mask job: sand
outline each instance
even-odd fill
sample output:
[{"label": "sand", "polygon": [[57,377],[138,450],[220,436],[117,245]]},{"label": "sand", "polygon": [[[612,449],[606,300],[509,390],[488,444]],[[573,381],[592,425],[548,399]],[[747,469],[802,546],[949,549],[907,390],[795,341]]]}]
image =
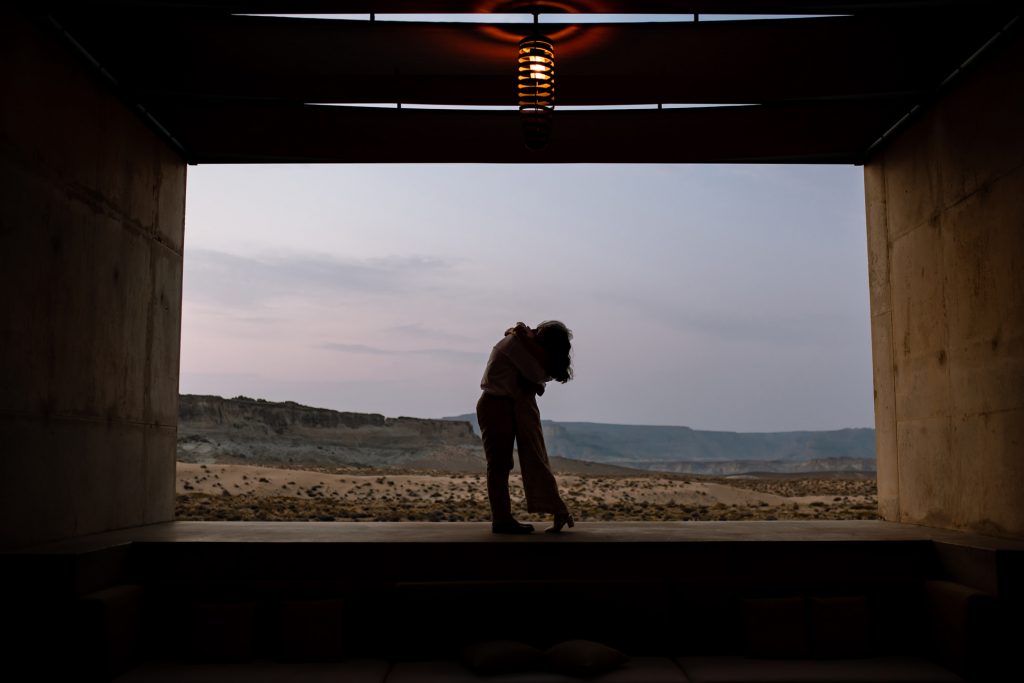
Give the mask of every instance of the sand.
[{"label": "sand", "polygon": [[[184,520],[268,520],[483,521],[489,519],[484,476],[477,474],[348,470],[327,471],[265,467],[234,464],[177,463],[177,518]],[[578,520],[633,521],[763,519],[876,519],[875,483],[869,480],[819,479],[719,479],[654,473],[640,476],[558,475],[559,487]],[[537,518],[525,513],[520,479],[513,474],[511,488],[515,514],[522,519]]]}]

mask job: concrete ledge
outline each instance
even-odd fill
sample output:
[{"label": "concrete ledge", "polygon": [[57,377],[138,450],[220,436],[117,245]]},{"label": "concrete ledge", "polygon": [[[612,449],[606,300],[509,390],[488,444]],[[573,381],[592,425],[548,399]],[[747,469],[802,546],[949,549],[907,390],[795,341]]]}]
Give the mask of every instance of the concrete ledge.
[{"label": "concrete ledge", "polygon": [[217,596],[228,596],[261,586],[301,586],[328,594],[342,586],[533,582],[572,585],[616,584],[685,586],[689,592],[750,593],[770,587],[775,592],[798,594],[819,591],[860,594],[872,587],[907,587],[935,577],[957,582],[997,595],[1024,595],[1024,542],[883,521],[765,521],[761,522],[580,522],[573,530],[557,535],[538,532],[528,536],[493,536],[487,523],[275,522],[172,522],[120,530],[6,553],[2,561],[22,585],[34,585],[53,596],[74,596],[127,582],[158,586],[199,586]]},{"label": "concrete ledge", "polygon": [[120,530],[18,550],[22,554],[78,553],[132,543],[244,543],[273,544],[344,543],[533,544],[653,543],[847,542],[935,542],[982,549],[1024,550],[1024,541],[892,522],[853,520],[845,521],[659,522],[579,522],[576,527],[557,535],[539,532],[544,524],[537,524],[538,532],[527,536],[492,535],[488,523],[469,522],[170,522]]}]

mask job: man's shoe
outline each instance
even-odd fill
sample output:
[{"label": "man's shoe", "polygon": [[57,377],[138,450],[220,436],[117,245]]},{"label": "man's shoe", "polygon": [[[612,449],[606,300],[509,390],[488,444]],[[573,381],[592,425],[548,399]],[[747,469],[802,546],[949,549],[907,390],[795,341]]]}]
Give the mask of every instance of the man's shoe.
[{"label": "man's shoe", "polygon": [[514,520],[500,522],[492,522],[492,533],[499,534],[528,534],[534,532],[534,525],[521,523]]}]

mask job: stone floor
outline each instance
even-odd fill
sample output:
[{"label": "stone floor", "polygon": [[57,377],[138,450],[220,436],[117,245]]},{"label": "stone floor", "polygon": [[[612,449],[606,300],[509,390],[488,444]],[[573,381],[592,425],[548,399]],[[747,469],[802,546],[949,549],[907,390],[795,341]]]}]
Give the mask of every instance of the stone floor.
[{"label": "stone floor", "polygon": [[18,552],[43,553],[73,553],[137,542],[164,543],[438,543],[447,544],[480,543],[500,544],[517,543],[537,544],[749,542],[937,541],[948,544],[984,549],[1024,550],[1024,542],[940,529],[872,520],[866,521],[636,522],[608,522],[578,523],[576,527],[557,535],[540,533],[524,536],[491,535],[488,524],[473,522],[174,522],[127,529],[24,549]]}]

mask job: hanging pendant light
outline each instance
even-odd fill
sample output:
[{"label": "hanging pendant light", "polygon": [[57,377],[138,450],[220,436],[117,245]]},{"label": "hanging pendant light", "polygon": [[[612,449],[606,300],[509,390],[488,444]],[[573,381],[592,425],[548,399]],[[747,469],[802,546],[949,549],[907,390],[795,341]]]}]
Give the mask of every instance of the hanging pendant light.
[{"label": "hanging pendant light", "polygon": [[518,49],[518,89],[519,107],[526,147],[532,150],[538,150],[546,145],[550,136],[552,111],[554,107],[554,51],[551,39],[536,33],[521,40]]}]

